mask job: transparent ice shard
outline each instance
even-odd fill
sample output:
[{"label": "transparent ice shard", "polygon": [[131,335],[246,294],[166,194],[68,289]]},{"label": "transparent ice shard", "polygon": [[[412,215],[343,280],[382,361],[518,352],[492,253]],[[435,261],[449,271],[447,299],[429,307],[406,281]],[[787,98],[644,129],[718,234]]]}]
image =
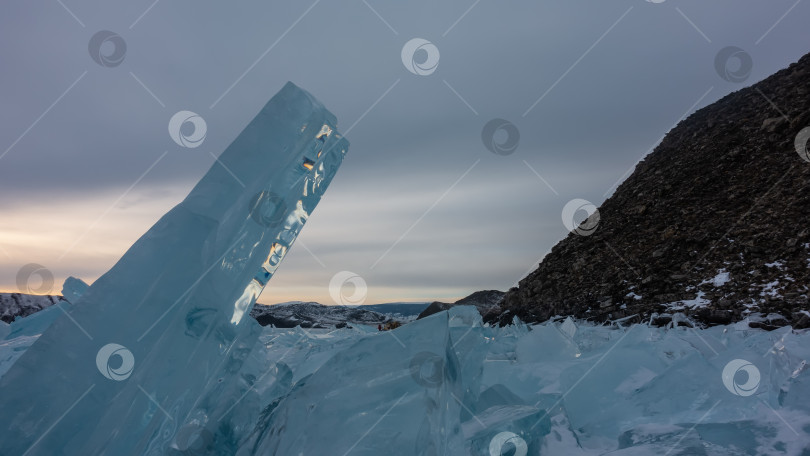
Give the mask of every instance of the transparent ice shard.
[{"label": "transparent ice shard", "polygon": [[70,302],[77,302],[81,296],[90,286],[80,279],[70,276],[65,281],[63,285],[62,292],[64,299]]},{"label": "transparent ice shard", "polygon": [[287,397],[279,402],[269,404],[249,441],[240,450],[238,455],[338,454],[367,455],[464,454],[464,444],[459,423],[461,379],[449,332],[447,312],[442,312],[394,330],[363,338],[352,346],[336,353],[313,374],[299,381]]},{"label": "transparent ice shard", "polygon": [[576,335],[577,328],[576,324],[569,315],[559,327],[560,331],[570,339],[574,339],[572,338]]},{"label": "transparent ice shard", "polygon": [[[208,410],[205,401],[220,384],[230,385],[227,395],[252,388],[249,378],[264,374],[253,361],[261,328],[247,315],[322,196],[342,161],[349,144],[336,131],[336,118],[306,92],[289,82],[259,113],[221,155],[184,201],[167,213],[125,253],[118,263],[85,291],[81,286],[70,286],[72,303],[53,323],[0,380],[0,391],[15,393],[0,395],[0,446],[3,454],[51,455],[68,454],[161,454],[205,440],[193,425],[211,418],[204,416],[225,410]],[[279,367],[263,366],[265,372]]]},{"label": "transparent ice shard", "polygon": [[[467,455],[516,454],[614,455],[679,454],[735,455],[750,454],[805,454],[810,441],[810,331],[787,328],[771,331],[735,329],[734,325],[709,329],[599,326],[579,320],[573,340],[558,330],[556,323],[500,328],[483,327],[469,308],[459,306],[388,332],[349,329],[319,330],[260,328],[244,321],[236,326],[246,329],[231,346],[222,365],[208,376],[206,385],[183,396],[192,404],[177,421],[159,417],[179,410],[179,401],[156,402],[143,418],[161,421],[145,448],[123,454],[198,455],[337,454],[430,454]],[[26,335],[0,342],[0,367],[7,352],[26,348]],[[46,443],[51,422],[40,420],[27,423]],[[5,451],[14,434],[1,433],[0,454],[20,454]],[[757,368],[758,388],[746,390],[753,371],[742,371]],[[49,391],[23,390],[28,402]],[[127,374],[119,363],[110,364],[111,376]],[[729,377],[723,375],[730,365],[741,372]],[[194,377],[177,370],[183,381],[194,383]],[[33,329],[35,325],[24,322],[38,314],[14,322]],[[137,377],[137,351],[132,375],[124,384]],[[64,393],[57,378],[50,386]],[[556,352],[530,356],[529,350]],[[53,454],[73,454],[53,446]],[[142,387],[155,397],[150,383]],[[98,426],[97,421],[80,423],[84,426]]]}]

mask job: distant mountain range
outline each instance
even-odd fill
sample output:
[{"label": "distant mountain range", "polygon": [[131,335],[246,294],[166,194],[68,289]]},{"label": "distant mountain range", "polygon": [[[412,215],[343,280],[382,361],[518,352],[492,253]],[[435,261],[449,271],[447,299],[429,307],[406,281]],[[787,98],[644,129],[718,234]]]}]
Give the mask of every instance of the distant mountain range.
[{"label": "distant mountain range", "polygon": [[32,295],[17,293],[0,293],[0,320],[10,324],[17,317],[24,317],[33,314],[58,302],[63,298],[60,296],[36,295]]},{"label": "distant mountain range", "polygon": [[306,328],[336,328],[343,327],[348,324],[381,325],[391,321],[396,321],[403,323],[414,320],[423,309],[428,306],[428,303],[397,303],[355,306],[329,306],[314,302],[304,302],[297,301],[272,305],[255,305],[250,314],[255,319],[263,326],[274,325],[275,327],[288,328],[299,326]]},{"label": "distant mountain range", "polygon": [[[273,305],[255,305],[250,315],[263,326],[272,325],[283,328],[291,328],[299,325],[305,328],[331,328],[342,327],[349,324],[378,325],[393,321],[404,323],[415,320],[420,313],[427,307],[429,303],[398,302],[358,306],[328,306],[313,302],[296,301]],[[17,317],[23,317],[33,314],[58,302],[65,298],[54,295],[33,295],[17,293],[0,293],[0,320],[10,324]]]}]

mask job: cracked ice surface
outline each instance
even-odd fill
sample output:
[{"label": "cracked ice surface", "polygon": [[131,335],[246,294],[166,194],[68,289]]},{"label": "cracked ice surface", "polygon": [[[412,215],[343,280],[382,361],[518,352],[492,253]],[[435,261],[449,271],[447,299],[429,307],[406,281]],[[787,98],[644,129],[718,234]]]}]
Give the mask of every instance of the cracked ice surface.
[{"label": "cracked ice surface", "polygon": [[[202,455],[316,454],[391,455],[436,454],[469,455],[511,454],[632,455],[801,455],[810,445],[810,368],[810,332],[784,328],[771,332],[724,325],[707,329],[597,326],[571,321],[530,326],[520,323],[504,328],[484,327],[474,307],[456,307],[386,333],[363,327],[339,329],[335,331],[263,328],[255,347],[245,355],[238,373],[196,398],[195,413],[176,429],[173,445],[133,454]],[[40,436],[49,423],[40,423],[36,429]],[[9,349],[3,342],[0,355]]]}]

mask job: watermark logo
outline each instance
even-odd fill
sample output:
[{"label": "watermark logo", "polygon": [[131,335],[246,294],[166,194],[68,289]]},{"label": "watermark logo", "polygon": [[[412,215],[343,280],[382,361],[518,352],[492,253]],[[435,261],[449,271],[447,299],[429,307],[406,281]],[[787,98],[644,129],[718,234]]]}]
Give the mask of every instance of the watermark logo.
[{"label": "watermark logo", "polygon": [[732,394],[745,397],[755,394],[760,384],[760,372],[756,366],[747,360],[741,359],[735,359],[727,363],[722,373],[722,379],[725,386]]},{"label": "watermark logo", "polygon": [[180,111],[173,115],[169,121],[168,128],[169,133],[174,142],[185,148],[195,148],[201,145],[205,138],[207,133],[207,125],[204,119],[195,112],[185,111]]},{"label": "watermark logo", "polygon": [[250,215],[253,220],[260,225],[266,227],[272,227],[277,225],[283,221],[287,210],[286,204],[282,197],[273,192],[267,191],[263,191],[254,195],[250,203]]},{"label": "watermark logo", "polygon": [[403,47],[401,53],[402,63],[411,73],[424,76],[432,74],[437,68],[440,56],[438,48],[429,41],[421,38],[414,38],[407,42]]},{"label": "watermark logo", "polygon": [[90,40],[88,46],[88,50],[92,59],[98,64],[102,66],[111,68],[116,67],[122,63],[125,57],[127,48],[126,43],[121,36],[113,32],[106,30],[102,30],[93,35]]},{"label": "watermark logo", "polygon": [[[103,376],[111,380],[120,381],[127,380],[133,371],[135,362],[133,353],[122,345],[111,343],[102,347],[98,352],[96,358],[96,364],[99,371]],[[116,357],[120,362],[116,362],[111,358]]]},{"label": "watermark logo", "polygon": [[[573,199],[564,206],[562,213],[562,222],[569,231],[582,236],[588,236],[594,233],[600,221],[600,215],[596,206],[584,199]],[[578,218],[578,214],[582,212],[586,214],[585,218]]]},{"label": "watermark logo", "polygon": [[519,144],[520,136],[518,128],[512,123],[503,119],[497,118],[490,121],[483,127],[481,136],[484,146],[491,152],[498,155],[509,155],[516,151]]},{"label": "watermark logo", "polygon": [[[51,271],[42,265],[34,263],[29,263],[22,267],[18,272],[16,276],[16,282],[18,289],[21,293],[36,294],[47,294],[52,291],[54,282],[54,277]],[[31,279],[36,275],[40,279],[38,283]]]},{"label": "watermark logo", "polygon": [[810,162],[810,152],[808,149],[808,142],[810,142],[810,127],[805,127],[798,133],[795,139],[794,143],[795,149],[801,158],[807,162]]},{"label": "watermark logo", "polygon": [[[357,274],[349,271],[341,271],[334,275],[330,281],[329,286],[329,293],[334,302],[339,305],[359,305],[364,303],[367,295],[367,286],[365,280]],[[350,293],[347,293],[347,288],[353,288]]]},{"label": "watermark logo", "polygon": [[445,370],[444,359],[435,353],[425,351],[417,353],[411,360],[410,365],[410,372],[411,376],[417,384],[427,388],[434,388],[439,386],[443,383]]},{"label": "watermark logo", "polygon": [[753,61],[751,55],[741,48],[733,46],[729,46],[720,50],[715,58],[715,68],[719,76],[726,81],[736,83],[741,83],[748,79],[751,73],[753,66]]},{"label": "watermark logo", "polygon": [[528,452],[528,446],[523,438],[512,432],[505,431],[499,433],[492,438],[489,445],[489,452],[491,456],[513,455],[514,456],[526,456]]}]

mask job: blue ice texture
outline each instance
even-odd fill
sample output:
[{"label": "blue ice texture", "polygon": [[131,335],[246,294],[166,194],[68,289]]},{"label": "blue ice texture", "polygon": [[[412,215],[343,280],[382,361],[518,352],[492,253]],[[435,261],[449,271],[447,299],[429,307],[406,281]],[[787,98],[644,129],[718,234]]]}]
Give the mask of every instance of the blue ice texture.
[{"label": "blue ice texture", "polygon": [[0,378],[0,454],[17,455],[170,454],[184,451],[184,441],[209,433],[216,439],[230,438],[249,426],[244,409],[259,404],[245,399],[238,408],[219,400],[213,408],[212,399],[234,398],[266,390],[254,382],[268,371],[249,362],[264,346],[259,340],[262,328],[247,314],[276,270],[342,163],[349,144],[336,130],[336,118],[309,94],[290,83],[271,99],[222,154],[185,199],[166,214],[136,242],[110,270],[88,287],[73,279],[64,285],[67,302],[36,316],[38,328],[11,328],[11,335],[41,331],[41,325],[51,323]]}]

